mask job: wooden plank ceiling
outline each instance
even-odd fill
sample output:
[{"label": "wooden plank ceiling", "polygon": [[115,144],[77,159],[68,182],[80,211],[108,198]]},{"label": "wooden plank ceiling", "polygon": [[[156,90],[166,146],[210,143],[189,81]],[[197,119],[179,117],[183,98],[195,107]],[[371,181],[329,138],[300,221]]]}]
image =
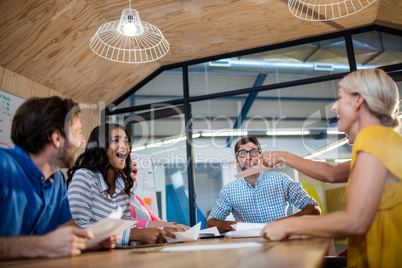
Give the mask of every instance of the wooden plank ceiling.
[{"label": "wooden plank ceiling", "polygon": [[169,53],[157,62],[142,64],[126,64],[109,61],[94,54],[90,49],[88,43],[95,32],[103,23],[120,19],[121,11],[129,6],[129,0],[0,0],[0,63],[3,67],[82,102],[96,103],[102,101],[110,103],[162,65],[205,57],[333,32],[373,24],[377,24],[402,29],[402,0],[378,0],[366,9],[352,16],[328,22],[311,22],[298,19],[289,12],[286,0],[185,0],[137,0],[132,2],[132,7],[138,11],[142,20],[157,26],[163,32],[171,47]]}]

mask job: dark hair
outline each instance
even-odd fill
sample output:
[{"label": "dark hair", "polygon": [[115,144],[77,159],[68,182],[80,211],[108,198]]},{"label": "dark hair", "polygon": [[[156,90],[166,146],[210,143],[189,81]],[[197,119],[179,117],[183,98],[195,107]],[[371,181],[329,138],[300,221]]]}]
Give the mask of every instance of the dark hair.
[{"label": "dark hair", "polygon": [[252,142],[250,143],[254,143],[257,147],[257,148],[261,153],[261,147],[259,142],[257,138],[258,137],[252,136],[244,136],[236,143],[234,148],[235,154],[238,152],[240,146]]},{"label": "dark hair", "polygon": [[[12,122],[11,137],[13,143],[22,148],[26,152],[35,154],[42,150],[51,140],[51,136],[57,129],[63,137],[66,137],[67,130],[65,126],[70,127],[72,117],[78,115],[78,104],[71,99],[63,99],[56,96],[47,98],[32,98],[23,103],[17,110]],[[76,107],[77,111],[72,110],[72,109]],[[69,114],[71,110],[74,113]]]},{"label": "dark hair", "polygon": [[[73,167],[67,171],[68,178],[67,181],[67,187],[71,181],[74,174],[78,169],[85,168],[95,172],[100,172],[108,186],[108,190],[112,186],[107,181],[108,170],[111,168],[106,151],[110,147],[112,131],[117,128],[124,130],[127,133],[121,125],[110,123],[108,123],[95,127],[92,131],[90,135],[84,152],[77,159]],[[123,180],[125,185],[124,191],[130,196],[130,191],[133,185],[133,181],[130,176],[131,168],[131,158],[129,155],[126,160],[126,164],[123,170],[117,170],[116,177],[120,176]],[[130,152],[131,150],[131,145],[130,146]],[[130,138],[129,141],[131,143]]]}]

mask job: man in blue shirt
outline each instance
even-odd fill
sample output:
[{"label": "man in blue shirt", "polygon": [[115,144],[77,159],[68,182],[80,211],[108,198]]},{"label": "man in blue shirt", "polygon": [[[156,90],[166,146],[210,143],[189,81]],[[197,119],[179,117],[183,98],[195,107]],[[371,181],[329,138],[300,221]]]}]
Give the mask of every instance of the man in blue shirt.
[{"label": "man in blue shirt", "polygon": [[[300,183],[296,182],[289,178],[286,174],[278,172],[261,172],[246,177],[235,180],[228,184],[221,190],[217,201],[207,220],[207,227],[211,227],[216,226],[221,233],[234,230],[231,225],[239,222],[262,223],[271,222],[277,219],[289,216],[287,212],[290,204],[301,210],[292,216],[311,215],[320,215],[320,210],[316,201],[308,195],[306,191],[302,188]],[[257,138],[253,136],[247,136],[240,139],[235,146],[236,164],[244,171],[252,166],[253,159],[258,157],[261,152],[261,148]],[[236,221],[225,221],[226,217],[232,213]]]},{"label": "man in blue shirt", "polygon": [[[34,98],[28,100],[20,106],[13,119],[11,133],[11,139],[15,145],[15,149],[0,149],[0,213],[1,217],[0,234],[0,259],[47,257],[61,257],[78,255],[84,249],[86,240],[93,238],[93,234],[88,230],[77,227],[72,219],[66,194],[65,179],[59,168],[70,168],[74,163],[77,151],[84,141],[81,131],[81,125],[76,108],[78,107],[76,103],[70,99],[62,99],[58,97]],[[104,248],[113,248],[118,237],[113,236],[99,245]]]}]

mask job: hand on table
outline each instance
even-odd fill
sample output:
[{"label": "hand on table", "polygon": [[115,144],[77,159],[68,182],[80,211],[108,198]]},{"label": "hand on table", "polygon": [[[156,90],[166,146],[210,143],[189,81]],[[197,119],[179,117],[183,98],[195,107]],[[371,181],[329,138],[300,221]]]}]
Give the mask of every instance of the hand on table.
[{"label": "hand on table", "polygon": [[155,228],[136,228],[131,230],[130,239],[131,240],[139,241],[145,244],[147,244],[166,243],[166,241],[163,235],[175,238],[175,235],[166,230]]},{"label": "hand on table", "polygon": [[180,228],[185,230],[183,231],[186,231],[190,229],[191,227],[181,224],[177,223],[176,222],[175,227]]},{"label": "hand on table", "polygon": [[283,228],[283,224],[279,222],[273,222],[271,223],[267,223],[261,232],[261,236],[271,241],[278,241],[283,239],[287,237],[287,234],[284,227]]},{"label": "hand on table", "polygon": [[149,221],[148,224],[147,228],[162,228],[160,227],[167,228],[175,228],[170,230],[168,229],[167,229],[168,231],[179,232],[187,230],[191,228],[187,226],[182,224],[172,222],[160,221]]},{"label": "hand on table", "polygon": [[181,227],[175,226],[173,227],[163,227],[163,230],[165,230],[169,232],[184,232],[187,230]]}]

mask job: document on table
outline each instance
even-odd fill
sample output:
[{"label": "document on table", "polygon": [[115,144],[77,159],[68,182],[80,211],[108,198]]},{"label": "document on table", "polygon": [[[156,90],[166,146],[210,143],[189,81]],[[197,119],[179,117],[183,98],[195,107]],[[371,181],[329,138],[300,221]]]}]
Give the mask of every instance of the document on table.
[{"label": "document on table", "polygon": [[258,164],[249,168],[234,175],[235,178],[241,178],[256,174],[260,172],[263,172],[269,170],[269,168],[265,166],[261,163],[258,163]]},{"label": "document on table", "polygon": [[262,247],[261,243],[251,242],[246,242],[244,243],[233,243],[202,245],[187,245],[183,246],[167,247],[161,249],[161,252],[177,251],[189,251],[210,250],[230,249],[241,248]]},{"label": "document on table", "polygon": [[265,223],[249,223],[239,222],[236,224],[230,226],[236,230],[234,231],[228,232],[226,236],[229,237],[235,238],[248,237],[260,237],[260,234],[265,225]]},{"label": "document on table", "polygon": [[169,243],[186,242],[193,241],[197,240],[199,237],[203,237],[208,236],[206,237],[215,236],[220,236],[220,233],[219,233],[217,228],[215,227],[200,230],[201,226],[201,222],[198,223],[188,230],[184,232],[172,232],[176,237],[177,238],[173,238],[166,236],[164,236],[168,244]]},{"label": "document on table", "polygon": [[121,219],[121,215],[122,215],[121,211],[115,211],[109,215],[109,216],[94,224],[88,228],[94,235],[94,239],[86,241],[86,248],[88,249],[97,246],[100,242],[113,235],[119,234],[136,223],[136,221]]},{"label": "document on table", "polygon": [[167,237],[169,236],[164,236],[164,239],[165,237],[167,243],[171,243],[182,242],[192,241],[197,240],[200,232],[201,222],[198,223],[188,230],[184,232],[172,232],[175,236],[175,238]]},{"label": "document on table", "polygon": [[208,228],[201,230],[200,229],[199,238],[205,237],[208,237],[221,236],[216,226]]}]

